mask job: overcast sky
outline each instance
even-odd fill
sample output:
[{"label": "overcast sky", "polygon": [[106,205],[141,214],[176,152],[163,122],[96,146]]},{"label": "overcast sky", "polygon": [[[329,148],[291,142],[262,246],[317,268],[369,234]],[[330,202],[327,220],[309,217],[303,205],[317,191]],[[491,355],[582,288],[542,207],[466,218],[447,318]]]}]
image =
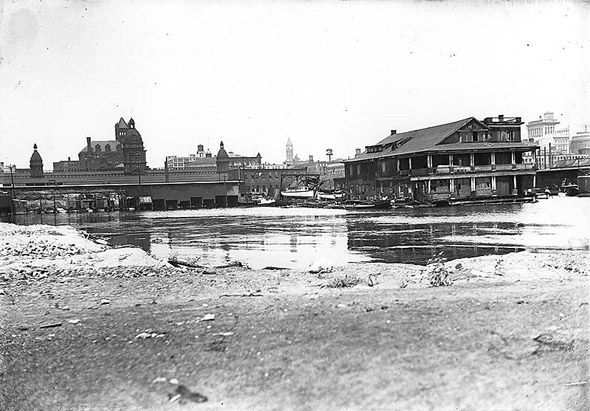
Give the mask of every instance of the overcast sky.
[{"label": "overcast sky", "polygon": [[301,158],[325,159],[325,148],[333,148],[335,158],[354,156],[354,150],[385,138],[391,129],[406,131],[474,116],[480,118],[502,114],[532,120],[549,110],[575,127],[590,122],[590,4],[581,2],[493,2],[333,1],[307,2],[150,0],[6,1],[0,1],[0,160],[26,168],[35,142],[48,170],[54,161],[77,157],[88,135],[97,140],[114,139],[114,125],[120,117],[134,118],[147,150],[148,166],[162,167],[166,155],[189,155],[202,143],[215,154],[222,139],[227,150],[242,155],[261,153],[264,162],[284,162],[287,138]]}]

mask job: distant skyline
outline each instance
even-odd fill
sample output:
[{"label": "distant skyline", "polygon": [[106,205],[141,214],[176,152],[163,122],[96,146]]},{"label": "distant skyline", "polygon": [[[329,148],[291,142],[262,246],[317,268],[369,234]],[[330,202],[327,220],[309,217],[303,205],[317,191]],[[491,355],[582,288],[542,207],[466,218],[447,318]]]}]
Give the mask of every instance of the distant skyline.
[{"label": "distant skyline", "polygon": [[468,117],[521,116],[526,123],[550,111],[574,132],[590,122],[590,3],[579,1],[518,1],[508,2],[416,1],[276,2],[258,1],[118,0],[0,2],[0,161],[26,168],[36,142],[47,170],[55,160],[76,159],[88,136],[96,140],[114,140],[114,125],[122,116],[126,121],[133,117],[145,143],[149,167],[162,167],[167,155],[188,156],[201,143],[215,155],[222,139],[227,150],[248,157],[260,152],[264,162],[283,162],[289,137],[299,158],[324,160],[327,147],[333,149],[333,158],[346,158],[387,136],[391,129],[405,131],[445,123]]}]

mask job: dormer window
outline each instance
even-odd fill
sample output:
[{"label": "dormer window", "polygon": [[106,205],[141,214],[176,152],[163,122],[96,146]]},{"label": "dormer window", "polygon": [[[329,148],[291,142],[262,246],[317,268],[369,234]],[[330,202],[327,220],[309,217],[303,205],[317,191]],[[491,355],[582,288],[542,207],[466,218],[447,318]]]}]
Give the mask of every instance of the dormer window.
[{"label": "dormer window", "polygon": [[100,144],[96,144],[95,147],[95,151],[99,152],[101,151],[101,147]]},{"label": "dormer window", "polygon": [[111,151],[111,147],[110,144],[106,144],[105,147],[105,151],[109,152]]}]

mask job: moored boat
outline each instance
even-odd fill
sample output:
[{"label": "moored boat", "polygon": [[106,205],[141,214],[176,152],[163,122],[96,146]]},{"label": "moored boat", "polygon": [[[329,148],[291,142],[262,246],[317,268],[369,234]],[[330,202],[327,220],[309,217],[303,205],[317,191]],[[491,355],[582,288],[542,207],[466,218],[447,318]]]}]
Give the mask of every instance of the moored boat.
[{"label": "moored boat", "polygon": [[305,199],[314,198],[316,193],[315,190],[313,190],[306,188],[298,188],[296,189],[289,189],[285,191],[281,191],[281,195],[286,198],[296,198]]}]

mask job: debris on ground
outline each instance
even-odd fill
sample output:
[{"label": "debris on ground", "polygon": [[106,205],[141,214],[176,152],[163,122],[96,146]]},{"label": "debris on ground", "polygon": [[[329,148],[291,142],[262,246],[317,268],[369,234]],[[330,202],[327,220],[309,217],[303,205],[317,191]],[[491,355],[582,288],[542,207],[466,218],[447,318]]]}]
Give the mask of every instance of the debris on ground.
[{"label": "debris on ground", "polygon": [[201,321],[213,321],[215,319],[215,315],[213,314],[207,314],[201,318]]},{"label": "debris on ground", "polygon": [[325,259],[321,259],[314,262],[309,266],[308,271],[310,273],[315,274],[319,274],[332,272],[334,268],[334,264],[330,261]]},{"label": "debris on ground", "polygon": [[567,351],[573,349],[574,343],[572,340],[566,340],[555,335],[549,333],[545,333],[537,336],[533,338],[534,341],[551,350],[562,350]]},{"label": "debris on ground", "polygon": [[231,268],[241,268],[250,269],[250,267],[246,264],[236,260],[235,261],[231,261],[227,264],[214,267],[214,268],[218,269]]},{"label": "debris on ground", "polygon": [[174,257],[170,257],[167,261],[169,261],[167,262],[175,267],[201,268],[205,268],[204,266],[193,263],[188,261],[182,260],[179,259]]},{"label": "debris on ground", "polygon": [[263,297],[263,294],[259,293],[254,293],[250,292],[252,293],[234,294],[222,294],[218,297],[224,297]]},{"label": "debris on ground", "polygon": [[175,392],[175,395],[170,398],[170,402],[179,401],[180,404],[184,400],[199,403],[205,402],[209,399],[207,397],[196,392],[193,392],[183,385],[178,385]]},{"label": "debris on ground", "polygon": [[51,328],[59,327],[63,324],[60,322],[55,322],[53,323],[49,323],[40,325],[39,327],[40,329]]},{"label": "debris on ground", "polygon": [[165,337],[166,334],[164,333],[159,334],[159,333],[152,332],[152,330],[146,330],[146,331],[139,334],[135,336],[135,339],[139,339],[156,338],[160,338]]}]

